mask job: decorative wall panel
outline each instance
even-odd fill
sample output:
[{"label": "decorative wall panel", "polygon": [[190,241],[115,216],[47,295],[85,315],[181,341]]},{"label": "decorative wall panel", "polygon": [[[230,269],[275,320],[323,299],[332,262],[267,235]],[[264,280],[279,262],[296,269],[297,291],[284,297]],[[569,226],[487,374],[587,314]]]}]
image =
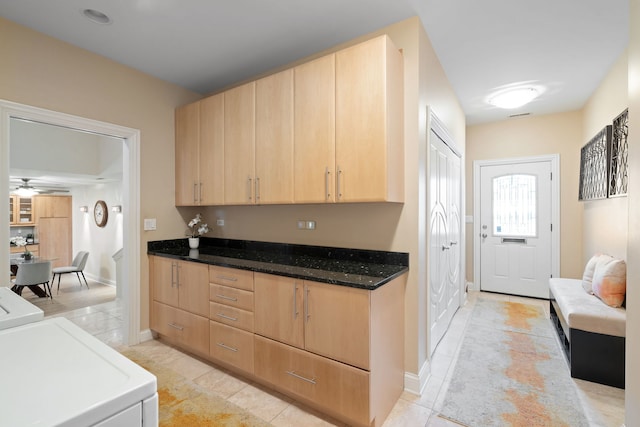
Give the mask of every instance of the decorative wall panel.
[{"label": "decorative wall panel", "polygon": [[581,150],[580,176],[579,193],[579,199],[584,201],[589,200],[603,199],[608,197],[609,184],[609,153],[611,141],[612,130],[612,126],[609,125],[604,128],[585,145]]},{"label": "decorative wall panel", "polygon": [[628,109],[627,109],[614,119],[612,129],[612,135],[609,160],[609,197],[621,196],[625,196],[627,192],[628,177],[627,172],[627,162],[628,144],[627,140],[628,132]]}]

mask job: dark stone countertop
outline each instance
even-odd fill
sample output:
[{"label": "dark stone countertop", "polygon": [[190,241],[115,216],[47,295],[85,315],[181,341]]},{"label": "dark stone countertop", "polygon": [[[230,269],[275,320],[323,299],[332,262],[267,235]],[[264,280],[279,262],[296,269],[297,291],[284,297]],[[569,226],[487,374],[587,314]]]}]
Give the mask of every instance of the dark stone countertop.
[{"label": "dark stone countertop", "polygon": [[249,270],[253,271],[364,289],[373,290],[408,271],[409,253],[391,252],[325,247],[276,243],[210,238],[200,238],[200,248],[195,250],[189,249],[187,239],[180,239],[148,242],[148,254],[213,265]]}]

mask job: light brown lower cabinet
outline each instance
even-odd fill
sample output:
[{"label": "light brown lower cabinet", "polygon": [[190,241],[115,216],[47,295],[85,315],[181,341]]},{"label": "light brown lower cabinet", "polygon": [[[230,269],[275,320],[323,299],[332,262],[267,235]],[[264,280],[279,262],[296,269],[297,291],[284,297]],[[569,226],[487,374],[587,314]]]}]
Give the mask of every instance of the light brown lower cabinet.
[{"label": "light brown lower cabinet", "polygon": [[160,334],[165,336],[178,345],[190,351],[203,355],[209,354],[209,319],[154,301],[153,306],[154,314],[151,328]]},{"label": "light brown lower cabinet", "polygon": [[256,335],[255,340],[255,375],[287,394],[291,394],[311,405],[322,408],[331,415],[347,420],[351,425],[370,425],[369,372],[344,364]]},{"label": "light brown lower cabinet", "polygon": [[[215,266],[208,266],[209,307],[208,318],[197,314],[190,308],[181,309],[158,301],[160,295],[154,288],[163,285],[163,277],[170,274],[151,274],[152,314],[151,328],[177,346],[280,391],[316,409],[354,426],[381,426],[404,389],[404,299],[406,274],[372,291]],[[187,284],[200,290],[207,285],[205,276],[195,275]],[[189,264],[201,264],[181,261],[183,270],[191,269]]]}]

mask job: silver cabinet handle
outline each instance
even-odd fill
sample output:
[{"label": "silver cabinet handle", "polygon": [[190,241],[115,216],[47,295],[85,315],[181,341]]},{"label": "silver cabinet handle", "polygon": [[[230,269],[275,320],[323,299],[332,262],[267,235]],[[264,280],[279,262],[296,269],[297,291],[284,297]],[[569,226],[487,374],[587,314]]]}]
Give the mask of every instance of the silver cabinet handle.
[{"label": "silver cabinet handle", "polygon": [[231,321],[236,321],[239,319],[232,317],[228,316],[222,313],[217,313],[217,316]]},{"label": "silver cabinet handle", "polygon": [[229,297],[221,294],[216,294],[216,296],[222,299],[228,300],[231,301],[237,301],[237,298],[233,297]]},{"label": "silver cabinet handle", "polygon": [[217,275],[216,278],[218,279],[230,281],[235,282],[238,280],[237,278],[225,276],[219,275]]},{"label": "silver cabinet handle", "polygon": [[293,312],[293,318],[294,320],[297,319],[298,314],[297,310],[297,306],[296,302],[297,298],[297,289],[298,289],[297,285],[294,280],[293,287]]},{"label": "silver cabinet handle", "polygon": [[223,343],[219,342],[217,342],[216,345],[220,347],[233,352],[237,352],[238,350],[238,349],[228,346]]},{"label": "silver cabinet handle", "polygon": [[250,203],[252,200],[252,178],[250,177],[248,177],[248,199]]},{"label": "silver cabinet handle", "polygon": [[311,379],[307,378],[295,373],[295,371],[285,371],[287,374],[296,378],[310,383],[315,385],[316,383],[316,379],[314,378]]},{"label": "silver cabinet handle", "polygon": [[326,200],[329,200],[331,196],[330,193],[329,186],[329,182],[330,172],[328,167],[326,167],[325,170],[325,188]]},{"label": "silver cabinet handle", "polygon": [[308,286],[305,285],[306,295],[304,301],[304,313],[306,321],[308,322],[310,317],[309,308],[309,301],[308,303],[309,298],[309,294],[310,292]]},{"label": "silver cabinet handle", "polygon": [[442,245],[442,251],[447,250],[451,249],[450,248],[450,246]]},{"label": "silver cabinet handle", "polygon": [[261,178],[257,177],[255,179],[255,196],[256,204],[260,199],[260,179]]},{"label": "silver cabinet handle", "polygon": [[173,323],[168,323],[169,326],[175,329],[182,331],[184,330],[184,327],[182,327]]}]

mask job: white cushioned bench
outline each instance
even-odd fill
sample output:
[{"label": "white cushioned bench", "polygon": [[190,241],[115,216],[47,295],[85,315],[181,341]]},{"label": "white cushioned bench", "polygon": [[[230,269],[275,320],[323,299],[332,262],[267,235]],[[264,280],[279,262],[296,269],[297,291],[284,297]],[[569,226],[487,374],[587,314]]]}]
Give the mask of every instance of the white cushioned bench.
[{"label": "white cushioned bench", "polygon": [[582,280],[562,278],[550,278],[551,317],[570,364],[571,376],[624,389],[625,359],[626,309],[610,307],[596,296],[585,291],[582,285]]}]

